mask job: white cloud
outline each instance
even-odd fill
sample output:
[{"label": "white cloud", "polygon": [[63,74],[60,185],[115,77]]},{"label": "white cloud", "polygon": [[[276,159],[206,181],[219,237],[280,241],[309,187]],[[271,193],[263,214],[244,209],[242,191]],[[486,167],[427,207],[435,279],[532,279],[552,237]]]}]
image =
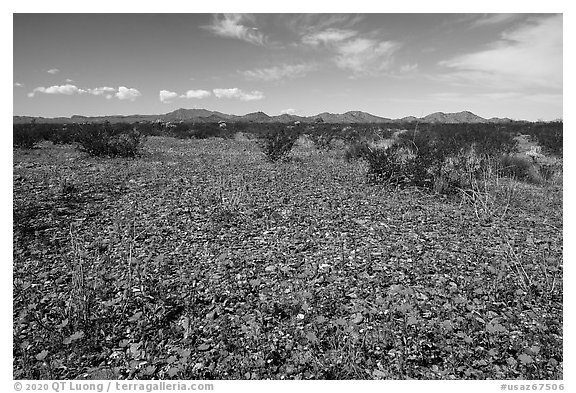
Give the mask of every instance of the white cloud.
[{"label": "white cloud", "polygon": [[245,25],[248,23],[253,22],[253,18],[247,15],[241,14],[224,14],[222,15],[215,15],[210,25],[203,27],[206,29],[219,36],[239,39],[257,45],[263,45],[266,40],[265,36],[254,26],[249,27]]},{"label": "white cloud", "polygon": [[133,88],[129,88],[122,86],[118,87],[118,91],[115,95],[118,99],[123,100],[129,100],[134,101],[138,96],[139,98],[142,94],[137,89]]},{"label": "white cloud", "polygon": [[86,89],[86,91],[90,94],[98,96],[107,94],[107,96],[111,94],[108,94],[114,92],[117,90],[111,87],[98,87],[96,88],[90,89]]},{"label": "white cloud", "polygon": [[160,101],[164,103],[169,103],[173,100],[177,98],[194,99],[201,99],[206,98],[212,95],[211,91],[203,90],[188,90],[185,94],[179,95],[178,93],[166,90],[161,90],[159,94],[160,96]]},{"label": "white cloud", "polygon": [[338,44],[335,48],[337,54],[334,60],[339,68],[351,70],[355,76],[368,75],[372,75],[390,69],[392,64],[392,54],[400,47],[399,43],[391,41],[378,41],[374,39],[362,38],[356,38]]},{"label": "white cloud", "polygon": [[522,26],[502,34],[500,40],[494,43],[487,50],[461,55],[438,64],[445,67],[453,72],[444,76],[447,80],[458,83],[498,87],[502,88],[543,87],[561,89],[563,80],[562,69],[563,48],[562,15],[555,15],[544,18],[532,19]]},{"label": "white cloud", "polygon": [[173,100],[177,98],[193,98],[200,99],[209,97],[213,94],[207,90],[189,90],[185,93],[181,95],[173,91],[165,90],[160,90],[160,101],[161,101],[167,104]]},{"label": "white cloud", "polygon": [[33,97],[39,93],[53,95],[82,95],[87,94],[97,96],[103,96],[107,99],[112,99],[114,96],[122,100],[128,99],[133,100],[137,97],[141,96],[141,93],[136,89],[127,88],[122,86],[117,89],[105,86],[93,88],[80,88],[72,84],[66,84],[62,85],[56,85],[48,87],[37,87],[28,93],[28,97]]},{"label": "white cloud", "polygon": [[14,84],[15,87],[24,87],[24,85],[22,83],[16,82]]},{"label": "white cloud", "polygon": [[159,93],[159,97],[161,102],[164,103],[169,103],[174,99],[178,97],[178,93],[166,90],[161,90]]},{"label": "white cloud", "polygon": [[301,35],[304,32],[312,32],[332,29],[336,30],[337,29],[345,30],[350,29],[366,18],[365,15],[355,14],[310,14],[285,14],[284,17],[288,28],[293,32]]},{"label": "white cloud", "polygon": [[199,99],[206,98],[210,96],[211,96],[211,92],[206,90],[188,90],[185,94],[180,97],[185,98],[190,98],[188,99],[194,98]]},{"label": "white cloud", "polygon": [[418,69],[418,66],[419,65],[410,63],[411,64],[405,64],[400,67],[399,71],[402,73],[407,73],[415,71]]},{"label": "white cloud", "polygon": [[65,81],[65,82],[70,83],[74,82],[74,80],[67,78]]},{"label": "white cloud", "polygon": [[296,78],[305,76],[308,73],[316,68],[316,64],[298,64],[294,65],[286,65],[255,69],[241,72],[247,79],[255,80],[272,81]]},{"label": "white cloud", "polygon": [[279,112],[282,114],[287,114],[291,115],[296,113],[296,110],[291,108],[287,108],[289,109],[284,109]]},{"label": "white cloud", "polygon": [[483,15],[474,21],[471,26],[473,27],[490,26],[498,24],[501,24],[515,20],[522,16],[521,14],[505,13],[499,14],[487,14]]},{"label": "white cloud", "polygon": [[236,88],[230,88],[228,89],[213,89],[214,95],[218,98],[222,98],[239,99],[243,101],[248,101],[259,100],[264,98],[264,94],[259,91],[245,92],[240,89]]},{"label": "white cloud", "polygon": [[46,71],[48,73],[54,75],[59,73],[60,71],[59,69],[55,68],[51,69],[50,69]]},{"label": "white cloud", "polygon": [[353,37],[357,35],[357,32],[352,30],[348,30],[333,28],[331,28],[326,30],[307,34],[302,37],[302,41],[304,44],[311,45],[328,44],[340,42]]},{"label": "white cloud", "polygon": [[366,34],[361,34],[355,30],[351,29],[333,28],[329,28],[322,30],[316,30],[308,33],[302,36],[301,41],[306,46],[319,50],[327,51],[333,62],[341,69],[352,71],[353,77],[375,75],[391,69],[393,61],[393,54],[401,47],[400,43],[394,41],[384,40],[376,38],[376,31]]},{"label": "white cloud", "polygon": [[68,84],[63,85],[56,85],[48,87],[36,87],[32,92],[28,93],[28,97],[34,97],[37,93],[52,94],[71,95],[78,94],[82,94],[86,92],[85,90],[81,89],[74,85]]}]

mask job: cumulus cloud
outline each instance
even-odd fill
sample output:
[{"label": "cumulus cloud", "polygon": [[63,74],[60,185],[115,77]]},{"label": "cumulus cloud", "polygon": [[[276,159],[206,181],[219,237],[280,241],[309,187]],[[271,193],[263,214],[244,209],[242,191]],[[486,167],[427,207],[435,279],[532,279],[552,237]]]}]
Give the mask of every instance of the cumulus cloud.
[{"label": "cumulus cloud", "polygon": [[248,15],[240,14],[223,14],[214,16],[210,25],[203,27],[207,30],[216,35],[229,38],[234,38],[258,45],[263,45],[266,40],[265,36],[254,26],[246,26],[253,23],[253,18]]},{"label": "cumulus cloud", "polygon": [[125,100],[126,99],[133,100],[137,97],[141,96],[141,94],[137,89],[127,88],[122,86],[117,89],[107,86],[92,88],[80,88],[72,84],[65,84],[63,85],[56,85],[48,87],[44,87],[42,86],[34,88],[31,92],[28,93],[28,97],[33,97],[39,93],[51,95],[86,95],[103,96],[107,99],[111,99],[114,97]]},{"label": "cumulus cloud", "polygon": [[142,95],[137,89],[133,88],[129,88],[122,86],[121,85],[115,95],[118,99],[123,100],[129,100],[134,101],[134,100]]},{"label": "cumulus cloud", "polygon": [[111,87],[98,87],[96,88],[90,89],[86,89],[86,91],[90,94],[98,96],[101,95],[105,95],[109,96],[111,92],[112,93],[116,91],[117,90]]},{"label": "cumulus cloud", "polygon": [[287,108],[289,109],[284,109],[279,112],[282,114],[287,114],[291,115],[296,113],[296,110],[291,108]]},{"label": "cumulus cloud", "polygon": [[24,85],[22,83],[16,82],[14,84],[15,87],[24,87]]},{"label": "cumulus cloud", "polygon": [[48,73],[54,75],[59,73],[60,71],[59,69],[55,68],[51,69],[50,69],[46,71]]},{"label": "cumulus cloud", "polygon": [[206,98],[210,96],[211,96],[211,92],[206,90],[188,90],[188,91],[180,97],[185,98],[190,98],[188,99],[194,98],[199,99]]},{"label": "cumulus cloud", "polygon": [[316,68],[316,64],[296,64],[294,65],[285,65],[266,68],[261,68],[240,72],[248,79],[255,80],[272,81],[297,78],[304,76]]},{"label": "cumulus cloud", "polygon": [[260,91],[245,92],[238,88],[230,88],[226,89],[213,89],[214,94],[217,98],[221,98],[238,99],[243,101],[247,101],[260,100],[264,98],[264,94]]},{"label": "cumulus cloud", "polygon": [[28,97],[34,97],[37,93],[52,94],[71,95],[78,94],[82,94],[86,92],[86,91],[78,88],[77,86],[69,84],[63,85],[56,85],[48,87],[36,87],[32,92],[28,93]]},{"label": "cumulus cloud", "polygon": [[164,103],[169,103],[174,99],[178,97],[178,93],[166,90],[161,90],[159,93],[159,97],[161,102]]},{"label": "cumulus cloud", "polygon": [[462,55],[440,62],[439,64],[452,72],[444,76],[447,80],[459,83],[488,85],[506,88],[535,87],[562,88],[562,66],[563,48],[562,15],[555,15],[542,18],[533,18],[521,26],[503,33],[500,39],[492,44],[488,49]]}]

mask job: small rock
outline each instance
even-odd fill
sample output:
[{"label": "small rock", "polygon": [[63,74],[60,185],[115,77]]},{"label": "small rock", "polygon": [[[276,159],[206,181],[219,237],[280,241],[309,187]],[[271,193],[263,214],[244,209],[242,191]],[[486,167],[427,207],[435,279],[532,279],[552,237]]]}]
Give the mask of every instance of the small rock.
[{"label": "small rock", "polygon": [[352,321],[355,324],[360,324],[363,320],[364,318],[362,314],[358,313],[358,315],[357,313]]}]

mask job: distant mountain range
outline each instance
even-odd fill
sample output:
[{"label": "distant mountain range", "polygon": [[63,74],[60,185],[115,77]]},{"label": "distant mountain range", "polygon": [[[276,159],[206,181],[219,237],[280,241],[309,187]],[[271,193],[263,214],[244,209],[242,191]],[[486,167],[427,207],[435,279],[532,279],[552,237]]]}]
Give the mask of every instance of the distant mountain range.
[{"label": "distant mountain range", "polygon": [[166,122],[196,122],[211,123],[223,121],[228,122],[240,122],[269,123],[273,122],[290,123],[298,121],[305,123],[323,122],[328,123],[382,123],[405,122],[440,123],[508,123],[514,121],[508,118],[494,118],[486,119],[467,111],[451,113],[436,112],[420,118],[410,116],[399,119],[393,119],[376,116],[362,111],[351,111],[341,114],[336,114],[324,112],[314,116],[307,117],[285,114],[274,116],[270,116],[263,112],[255,112],[240,116],[202,109],[187,109],[181,108],[171,112],[159,115],[118,115],[90,117],[75,115],[69,118],[63,117],[52,118],[21,116],[13,116],[13,123],[29,123],[33,121],[40,123],[73,123],[96,122],[126,123],[159,121]]}]

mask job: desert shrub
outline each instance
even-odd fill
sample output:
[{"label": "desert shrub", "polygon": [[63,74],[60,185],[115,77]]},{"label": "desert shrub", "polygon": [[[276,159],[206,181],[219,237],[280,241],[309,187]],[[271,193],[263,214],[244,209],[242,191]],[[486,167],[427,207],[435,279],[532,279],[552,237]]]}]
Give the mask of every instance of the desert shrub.
[{"label": "desert shrub", "polygon": [[218,123],[203,123],[195,124],[179,123],[174,127],[170,128],[170,135],[179,139],[205,139],[217,137],[221,137],[227,139],[233,138],[234,132],[225,128],[221,128]]},{"label": "desert shrub", "polygon": [[36,145],[44,139],[44,135],[43,131],[39,125],[34,123],[30,124],[13,124],[13,147],[29,149],[32,149],[36,147]]},{"label": "desert shrub", "polygon": [[198,124],[193,127],[190,134],[191,138],[198,139],[205,139],[217,137],[220,137],[228,139],[233,137],[233,133],[227,130],[227,128],[222,128],[216,123],[207,123],[203,124]]},{"label": "desert shrub", "polygon": [[301,133],[296,129],[291,129],[281,126],[273,127],[261,135],[258,141],[259,146],[269,161],[274,162],[286,158],[299,137]]},{"label": "desert shrub", "polygon": [[139,155],[145,136],[128,124],[117,124],[113,125],[107,122],[102,124],[86,124],[81,126],[77,140],[79,149],[93,156],[124,157],[134,157]]},{"label": "desert shrub", "polygon": [[[406,172],[411,184],[431,190],[436,190],[440,189],[447,193],[455,192],[458,187],[459,181],[455,178],[446,177],[446,170],[447,164],[459,163],[460,166],[464,165],[463,159],[469,159],[470,155],[479,157],[483,160],[515,151],[517,142],[513,139],[511,133],[503,132],[491,125],[446,125],[430,127],[422,131],[411,131],[400,134],[398,143],[402,144],[412,152],[413,156],[407,164]],[[442,184],[439,188],[439,180]]]},{"label": "desert shrub", "polygon": [[525,157],[509,156],[505,155],[500,158],[500,165],[499,169],[502,176],[519,180],[530,183],[543,185],[544,184],[556,181],[560,177],[562,176],[562,165],[557,163],[548,163],[540,162],[533,157],[531,160]]},{"label": "desert shrub", "polygon": [[489,222],[503,219],[508,213],[512,203],[516,195],[516,190],[514,182],[506,181],[501,177],[501,167],[498,159],[488,155],[480,155],[472,151],[471,153],[464,156],[460,156],[458,171],[461,176],[456,183],[453,184],[454,188],[462,197],[462,201],[472,206],[475,214],[479,220]]},{"label": "desert shrub", "polygon": [[134,125],[137,130],[144,135],[149,136],[163,136],[167,134],[166,127],[163,123],[159,122],[145,122],[139,123]]},{"label": "desert shrub", "polygon": [[363,140],[356,140],[348,143],[345,151],[344,152],[344,159],[349,162],[354,160],[363,159],[370,153],[370,147],[367,141]]},{"label": "desert shrub", "polygon": [[456,154],[448,156],[440,166],[434,177],[432,187],[433,191],[443,194],[454,194],[459,192],[463,189],[473,188],[478,179],[493,173],[495,168],[497,168],[497,162],[490,156],[483,154],[478,154],[473,147],[468,148]]},{"label": "desert shrub", "polygon": [[172,136],[179,139],[187,139],[191,138],[191,128],[189,124],[183,123],[179,123],[174,126],[170,126],[168,129],[168,133]]},{"label": "desert shrub", "polygon": [[55,127],[45,137],[45,139],[57,145],[72,144],[77,141],[79,126],[75,124],[68,125],[64,125]]},{"label": "desert shrub", "polygon": [[367,177],[369,182],[374,184],[383,183],[387,183],[393,185],[405,184],[409,182],[408,164],[412,158],[412,152],[400,144],[395,144],[387,148],[375,147],[368,146],[362,153],[362,158],[367,162],[368,166]]},{"label": "desert shrub", "polygon": [[544,182],[554,182],[562,178],[562,173],[563,169],[561,164],[541,164],[538,169],[539,173],[541,177]]},{"label": "desert shrub", "polygon": [[365,139],[358,130],[357,128],[353,128],[349,126],[342,128],[342,130],[338,133],[339,136],[346,144],[351,145]]},{"label": "desert shrub", "polygon": [[490,161],[490,168],[494,167],[493,159],[500,151],[508,151],[515,145],[505,142],[501,145],[492,143],[488,137],[489,133],[475,136],[469,138],[466,128],[461,133],[451,129],[446,133],[441,133],[431,129],[424,131],[410,131],[402,133],[392,146],[387,148],[366,147],[357,154],[368,163],[367,177],[370,183],[388,183],[398,185],[412,185],[443,194],[456,194],[463,188],[469,188],[473,181],[486,174],[486,170]]},{"label": "desert shrub", "polygon": [[479,124],[442,124],[436,125],[430,129],[434,138],[444,145],[451,146],[458,150],[465,149],[473,146],[478,154],[489,155],[495,155],[504,153],[508,154],[516,151],[517,142],[514,138],[514,134],[501,126],[494,124],[477,123]]},{"label": "desert shrub", "polygon": [[405,165],[406,176],[409,180],[409,184],[429,189],[433,189],[435,179],[439,177],[442,169],[447,158],[451,156],[455,156],[463,150],[462,146],[458,144],[450,143],[447,140],[429,132],[418,132],[414,131],[401,134],[398,144],[404,147],[411,152],[411,156]]},{"label": "desert shrub", "polygon": [[526,158],[516,156],[508,155],[502,155],[500,158],[500,169],[502,176],[513,178],[520,180],[526,180],[530,179],[532,173],[533,177],[534,165]]},{"label": "desert shrub", "polygon": [[559,121],[558,122],[538,123],[533,124],[523,130],[523,132],[532,136],[543,149],[546,153],[554,155],[563,156],[563,122]]},{"label": "desert shrub", "polygon": [[316,133],[312,132],[307,134],[308,137],[313,143],[316,148],[321,151],[325,151],[330,150],[332,142],[335,138],[334,134],[330,132],[322,133]]},{"label": "desert shrub", "polygon": [[378,144],[382,142],[383,140],[390,139],[393,137],[395,130],[387,128],[388,129],[384,129],[380,127],[371,127],[366,131],[368,137],[373,143]]},{"label": "desert shrub", "polygon": [[233,139],[244,142],[247,141],[252,141],[257,139],[254,135],[248,132],[241,131],[234,133]]},{"label": "desert shrub", "polygon": [[416,134],[413,139],[402,139],[397,141],[389,147],[383,147],[371,146],[366,143],[358,147],[357,153],[368,165],[367,176],[369,183],[386,183],[396,185],[413,185],[430,189],[434,189],[434,180],[438,177],[446,156],[432,141],[427,140]]}]

